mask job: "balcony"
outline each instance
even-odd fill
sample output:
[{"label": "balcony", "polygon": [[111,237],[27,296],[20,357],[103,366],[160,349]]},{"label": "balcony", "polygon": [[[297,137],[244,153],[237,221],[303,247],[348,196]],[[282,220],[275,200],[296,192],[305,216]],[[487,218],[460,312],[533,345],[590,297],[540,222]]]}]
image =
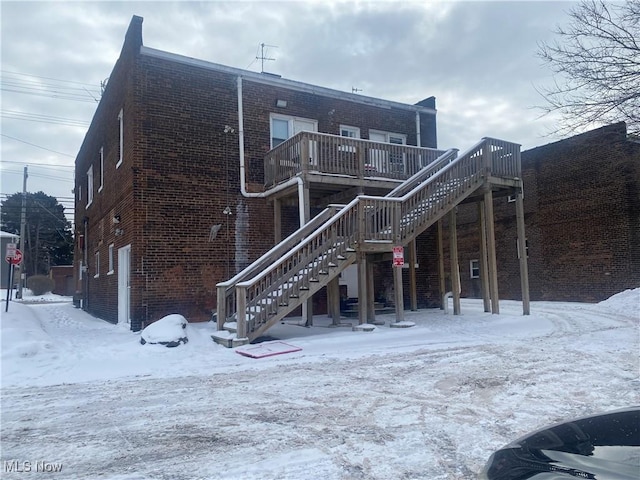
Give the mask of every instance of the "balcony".
[{"label": "balcony", "polygon": [[314,132],[300,132],[271,150],[265,155],[264,168],[265,189],[269,189],[299,174],[309,183],[322,183],[325,187],[330,185],[339,186],[368,187],[390,189],[410,177],[444,152],[437,149],[395,144],[383,143]]}]

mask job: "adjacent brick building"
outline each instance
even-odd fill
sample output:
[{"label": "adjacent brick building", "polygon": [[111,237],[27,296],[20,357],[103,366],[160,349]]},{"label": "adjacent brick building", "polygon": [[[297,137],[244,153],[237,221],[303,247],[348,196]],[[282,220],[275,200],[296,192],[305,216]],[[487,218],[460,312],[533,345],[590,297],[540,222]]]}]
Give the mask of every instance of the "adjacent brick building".
[{"label": "adjacent brick building", "polygon": [[[274,202],[251,194],[265,191],[265,155],[270,149],[302,129],[340,136],[427,147],[436,147],[435,100],[431,97],[413,106],[344,92],[283,79],[277,76],[241,70],[145,47],[142,41],[142,17],[133,17],[121,52],[76,159],[75,258],[76,295],[85,310],[109,321],[129,322],[134,330],[170,313],[181,313],[191,321],[209,319],[216,303],[215,285],[236,273],[272,246],[279,233],[274,230]],[[298,204],[282,201],[282,231],[284,235],[298,226]],[[322,194],[328,201],[340,197],[335,193],[319,192],[309,198],[311,214],[326,206]],[[352,197],[372,186],[372,182],[363,180],[356,189],[347,191]],[[239,165],[246,165],[246,178],[243,183]],[[439,293],[425,293],[423,304]],[[425,235],[426,244],[433,243],[433,235]],[[389,191],[389,181],[377,191]]]},{"label": "adjacent brick building", "polygon": [[[627,137],[625,123],[619,123],[526,151],[522,152],[522,164],[530,291],[531,300],[598,302],[626,289],[640,287],[640,142]],[[508,196],[494,200],[500,299],[521,299],[514,204]],[[481,297],[480,280],[474,267],[479,257],[476,207],[462,204],[458,212],[458,239],[463,297]]]}]

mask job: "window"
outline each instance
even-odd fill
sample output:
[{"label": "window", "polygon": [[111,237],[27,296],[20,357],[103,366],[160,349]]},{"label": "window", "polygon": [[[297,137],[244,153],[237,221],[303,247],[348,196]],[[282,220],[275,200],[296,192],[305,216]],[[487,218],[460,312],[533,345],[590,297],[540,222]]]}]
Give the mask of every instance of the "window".
[{"label": "window", "polygon": [[508,203],[511,203],[516,201],[516,196],[514,195],[508,195],[507,199]]},{"label": "window", "polygon": [[272,118],[271,127],[271,148],[273,148],[287,140],[290,137],[289,132],[289,122],[286,120],[278,118]]},{"label": "window", "polygon": [[108,248],[108,270],[107,275],[110,275],[114,273],[114,244],[110,244]]},{"label": "window", "polygon": [[[348,126],[344,125],[340,125],[340,136],[347,138],[360,139],[360,129],[357,127]],[[352,153],[356,151],[356,145],[339,145],[338,148],[339,151],[348,152],[352,152]]]},{"label": "window", "polygon": [[93,198],[93,166],[92,166],[88,169],[87,174],[87,207],[92,204]]},{"label": "window", "polygon": [[274,148],[299,132],[306,131],[317,132],[317,120],[289,116],[277,114],[271,114],[271,148]]},{"label": "window", "polygon": [[99,277],[100,267],[100,252],[98,251],[96,252],[95,253],[95,271],[94,278],[98,278]]},{"label": "window", "polygon": [[[403,150],[399,148],[393,148],[389,147],[384,149],[369,149],[369,162],[378,172],[405,174],[405,154]],[[369,140],[382,143],[389,143],[395,145],[402,145],[406,144],[406,135],[397,133],[385,132],[383,131],[369,130]]]},{"label": "window", "polygon": [[118,160],[116,164],[116,169],[122,164],[123,158],[124,140],[123,117],[123,110],[121,109],[118,115],[119,142],[118,156]]},{"label": "window", "polygon": [[475,259],[470,261],[470,278],[480,278],[480,267],[479,260]]},{"label": "window", "polygon": [[99,153],[99,160],[100,170],[99,175],[100,175],[98,192],[101,192],[103,188],[104,184],[104,147],[101,147]]},{"label": "window", "polygon": [[348,126],[344,125],[340,125],[340,136],[344,137],[360,139],[360,129],[357,127]]}]

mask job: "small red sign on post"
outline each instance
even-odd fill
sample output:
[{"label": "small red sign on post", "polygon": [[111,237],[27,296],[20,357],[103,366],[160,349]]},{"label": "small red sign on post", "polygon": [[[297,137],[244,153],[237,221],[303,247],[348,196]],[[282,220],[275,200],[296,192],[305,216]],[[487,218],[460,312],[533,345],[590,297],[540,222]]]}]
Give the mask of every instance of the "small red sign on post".
[{"label": "small red sign on post", "polygon": [[393,249],[393,266],[400,267],[404,266],[404,250],[403,246],[394,246]]},{"label": "small red sign on post", "polygon": [[6,258],[6,260],[9,264],[16,265],[20,264],[23,256],[21,251],[17,249],[13,252],[13,256],[10,256],[8,252]]}]

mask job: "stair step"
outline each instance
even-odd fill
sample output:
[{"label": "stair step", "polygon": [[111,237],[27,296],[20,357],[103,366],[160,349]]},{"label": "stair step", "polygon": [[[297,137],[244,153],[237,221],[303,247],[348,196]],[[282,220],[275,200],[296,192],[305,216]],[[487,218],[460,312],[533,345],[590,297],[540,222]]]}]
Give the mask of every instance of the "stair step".
[{"label": "stair step", "polygon": [[249,338],[237,338],[235,333],[225,332],[224,330],[215,332],[211,336],[212,340],[216,343],[224,346],[228,348],[233,348],[239,346],[244,345],[249,343]]}]

